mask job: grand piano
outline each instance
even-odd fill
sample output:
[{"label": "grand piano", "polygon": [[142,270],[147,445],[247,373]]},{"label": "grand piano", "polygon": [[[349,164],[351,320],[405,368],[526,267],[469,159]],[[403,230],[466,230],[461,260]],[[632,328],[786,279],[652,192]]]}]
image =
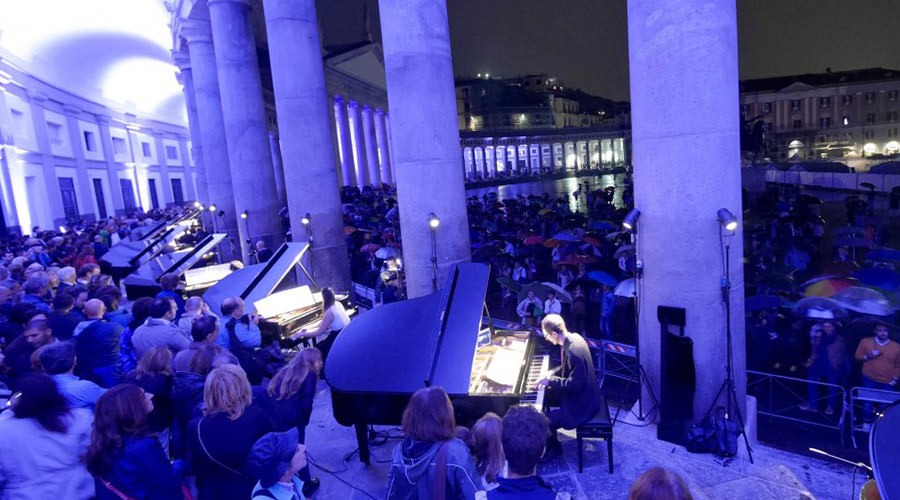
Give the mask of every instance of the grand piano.
[{"label": "grand piano", "polygon": [[111,275],[118,280],[126,276],[142,265],[153,258],[175,242],[175,246],[180,238],[195,225],[200,214],[198,210],[192,209],[185,212],[179,216],[162,222],[144,232],[135,238],[121,241],[109,249],[100,259],[100,263],[104,272]]},{"label": "grand piano", "polygon": [[[261,330],[270,337],[283,340],[301,329],[313,327],[322,315],[322,296],[319,288],[303,264],[303,257],[309,250],[308,242],[289,242],[281,245],[266,262],[245,267],[231,273],[207,290],[203,295],[204,300],[216,312],[227,297],[239,296],[244,300],[248,312],[255,309],[263,319],[260,323]],[[336,294],[336,299],[341,301],[351,315],[356,311],[349,302],[346,294]]]},{"label": "grand piano", "polygon": [[361,462],[370,463],[366,425],[399,425],[405,408],[412,394],[420,388],[437,385],[445,389],[453,402],[458,424],[468,425],[489,410],[503,415],[508,407],[522,402],[542,406],[542,392],[534,391],[535,383],[548,368],[548,356],[535,354],[535,340],[531,332],[495,329],[489,319],[486,324],[483,315],[490,268],[484,264],[464,263],[454,266],[443,290],[424,297],[384,305],[360,315],[347,326],[335,340],[326,362],[335,419],[342,425],[355,427]]},{"label": "grand piano", "polygon": [[210,265],[215,248],[227,239],[227,234],[216,234],[208,235],[192,246],[186,249],[172,252],[158,252],[149,260],[140,266],[123,280],[127,295],[130,301],[140,297],[153,297],[162,289],[159,282],[161,276],[168,273],[178,274],[183,283],[185,293],[197,293],[207,288],[232,272],[233,268],[231,263]]}]

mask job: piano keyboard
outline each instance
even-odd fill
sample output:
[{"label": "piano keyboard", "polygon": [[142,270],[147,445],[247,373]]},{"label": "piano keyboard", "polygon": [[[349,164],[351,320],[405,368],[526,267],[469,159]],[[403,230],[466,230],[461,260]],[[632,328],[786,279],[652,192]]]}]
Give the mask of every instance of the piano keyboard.
[{"label": "piano keyboard", "polygon": [[530,405],[539,411],[543,411],[545,388],[536,389],[536,384],[549,369],[549,355],[539,355],[532,358],[527,376],[525,390],[520,401],[521,404]]}]

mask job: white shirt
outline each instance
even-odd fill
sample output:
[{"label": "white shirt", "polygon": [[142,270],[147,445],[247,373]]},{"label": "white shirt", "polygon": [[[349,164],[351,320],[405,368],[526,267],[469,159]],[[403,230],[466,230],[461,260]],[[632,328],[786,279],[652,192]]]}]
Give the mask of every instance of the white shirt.
[{"label": "white shirt", "polygon": [[545,314],[557,314],[557,315],[561,314],[561,303],[558,299],[554,299],[552,303],[549,299],[545,300],[543,309]]}]

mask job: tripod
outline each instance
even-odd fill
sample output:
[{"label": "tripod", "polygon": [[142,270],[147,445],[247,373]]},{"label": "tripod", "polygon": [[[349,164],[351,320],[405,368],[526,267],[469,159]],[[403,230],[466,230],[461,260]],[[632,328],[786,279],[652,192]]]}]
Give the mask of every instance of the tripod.
[{"label": "tripod", "polygon": [[721,235],[724,248],[724,274],[721,285],[722,289],[722,297],[726,311],[726,343],[727,347],[726,360],[726,377],[713,400],[711,405],[704,417],[711,415],[724,392],[726,400],[726,418],[731,415],[733,410],[746,446],[749,459],[753,464],[752,450],[745,429],[744,421],[738,400],[734,380],[733,356],[732,347],[731,308],[730,294],[731,290],[730,273],[730,244],[728,240],[732,235]]}]

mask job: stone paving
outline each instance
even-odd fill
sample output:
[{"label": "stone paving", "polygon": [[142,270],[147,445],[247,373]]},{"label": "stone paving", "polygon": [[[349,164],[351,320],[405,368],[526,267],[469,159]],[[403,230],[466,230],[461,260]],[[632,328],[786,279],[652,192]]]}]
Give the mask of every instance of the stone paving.
[{"label": "stone paving", "polygon": [[[539,467],[538,473],[558,490],[570,493],[574,499],[625,499],[630,485],[640,473],[652,466],[661,465],[679,473],[689,484],[695,499],[773,500],[794,499],[837,499],[856,498],[864,478],[860,473],[854,477],[850,467],[837,463],[794,454],[760,444],[753,445],[754,464],[750,464],[741,440],[741,449],[736,457],[725,459],[703,454],[689,454],[683,447],[657,440],[655,426],[637,420],[633,414],[622,411],[614,429],[614,474],[608,472],[606,443],[601,440],[585,440],[584,473],[578,473],[576,445],[573,432],[563,437],[564,456]],[[384,444],[371,446],[372,462],[368,467],[361,463],[356,454],[344,459],[357,448],[353,429],[336,424],[332,415],[329,388],[321,381],[311,421],[307,430],[308,452],[314,464],[313,475],[320,478],[322,486],[313,498],[347,500],[383,498],[392,449],[398,444],[401,433],[397,427],[376,427],[379,434],[391,436]]]}]

